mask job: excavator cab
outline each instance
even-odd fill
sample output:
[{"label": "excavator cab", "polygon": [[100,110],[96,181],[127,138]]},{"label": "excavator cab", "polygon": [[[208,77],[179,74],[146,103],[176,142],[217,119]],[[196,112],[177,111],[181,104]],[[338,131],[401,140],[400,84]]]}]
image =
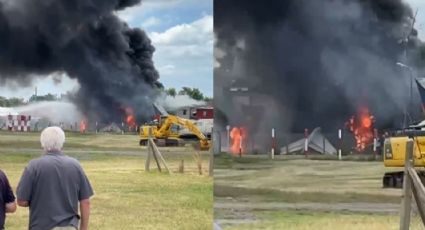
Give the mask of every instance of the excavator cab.
[{"label": "excavator cab", "polygon": [[[383,188],[402,188],[403,185],[404,171],[400,170],[405,164],[406,148],[406,144],[408,140],[408,136],[400,136],[398,137],[389,137],[385,139],[383,148],[383,152],[384,166],[390,168],[399,169],[396,171],[386,172],[383,178]],[[415,136],[414,139],[414,163],[415,167],[425,167],[425,136]],[[419,175],[423,181],[425,177],[424,172],[420,172]]]}]

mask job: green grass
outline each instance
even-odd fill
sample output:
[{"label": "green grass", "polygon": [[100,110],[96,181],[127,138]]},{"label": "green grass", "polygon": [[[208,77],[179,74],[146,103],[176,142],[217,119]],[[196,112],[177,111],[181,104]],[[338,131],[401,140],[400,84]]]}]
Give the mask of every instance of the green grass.
[{"label": "green grass", "polygon": [[[386,204],[396,207],[401,203],[401,189],[382,189],[382,177],[387,170],[381,161],[376,161],[368,157],[356,157],[346,158],[342,161],[315,156],[310,156],[308,160],[303,156],[279,156],[273,161],[264,156],[253,156],[233,157],[226,154],[222,154],[214,158],[215,167],[214,176],[214,194],[217,207],[215,211],[215,218],[223,224],[224,229],[357,229],[398,229],[399,216],[392,211],[388,213],[372,213],[365,211],[352,211],[348,210],[338,213],[332,208],[325,205],[331,204],[335,207],[347,207],[338,205],[343,204],[358,203],[358,205],[374,203],[379,204]],[[411,229],[425,229],[420,227],[420,220],[417,215],[413,220]],[[302,203],[311,204],[312,209],[295,206]],[[279,203],[288,205],[279,207]],[[222,206],[218,204],[229,204]]]},{"label": "green grass", "polygon": [[[95,191],[95,195],[92,200],[92,213],[90,219],[90,229],[211,229],[213,214],[212,178],[208,177],[208,155],[203,153],[203,175],[199,175],[192,151],[187,148],[164,148],[163,154],[170,168],[174,173],[170,175],[153,170],[149,172],[144,171],[146,148],[138,147],[137,136],[125,135],[92,135],[68,134],[65,153],[79,159],[89,178]],[[14,189],[15,189],[24,168],[28,161],[40,155],[41,151],[38,142],[38,134],[18,134],[0,133],[0,168],[6,172]],[[28,210],[20,207],[17,212],[8,216],[6,223],[6,229],[17,230],[26,229],[28,222]],[[185,174],[177,173],[178,165],[181,159],[185,159]],[[155,168],[153,163],[150,168]]]},{"label": "green grass", "polygon": [[[332,212],[326,213],[292,211],[281,211],[277,212],[267,211],[262,212],[254,212],[255,219],[247,223],[243,223],[236,225],[231,225],[224,228],[227,230],[250,230],[271,229],[300,230],[329,230],[333,229],[350,230],[368,229],[379,230],[394,230],[399,229],[399,217],[391,215],[369,214],[369,215],[346,213],[334,213]],[[415,230],[424,229],[419,217],[415,216],[412,220],[411,227],[410,229]]]},{"label": "green grass", "polygon": [[324,192],[318,191],[304,192],[282,191],[274,189],[260,188],[248,188],[218,185],[214,185],[214,196],[219,197],[233,197],[237,193],[237,199],[244,200],[250,200],[260,202],[285,202],[289,203],[308,202],[340,203],[350,202],[359,202],[382,203],[397,203],[401,201],[399,196],[360,193],[354,192],[340,193]]},{"label": "green grass", "polygon": [[[233,193],[239,196],[268,194],[273,197],[277,197],[281,194],[293,194],[297,196],[299,194],[307,196],[309,201],[324,202],[340,201],[377,202],[383,201],[390,202],[395,202],[399,200],[401,194],[400,190],[394,189],[382,189],[382,178],[387,169],[384,167],[382,162],[374,161],[341,161],[327,160],[293,159],[278,159],[273,161],[266,159],[249,159],[253,157],[244,157],[240,159],[227,156],[215,157],[215,196],[228,196]],[[317,194],[316,198],[312,197],[311,194]],[[238,192],[232,191],[232,189],[240,191]],[[284,201],[288,200],[283,197]]]}]

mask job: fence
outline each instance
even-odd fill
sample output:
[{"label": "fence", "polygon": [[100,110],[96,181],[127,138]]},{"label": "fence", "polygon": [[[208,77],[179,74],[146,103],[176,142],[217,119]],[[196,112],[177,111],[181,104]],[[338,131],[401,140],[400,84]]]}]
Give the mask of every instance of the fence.
[{"label": "fence", "polygon": [[414,204],[416,204],[418,211],[422,221],[425,226],[425,188],[414,166],[414,142],[410,137],[406,146],[405,166],[404,173],[404,177],[400,218],[400,230],[408,230],[410,226],[411,213],[412,209],[412,196],[414,199]]}]

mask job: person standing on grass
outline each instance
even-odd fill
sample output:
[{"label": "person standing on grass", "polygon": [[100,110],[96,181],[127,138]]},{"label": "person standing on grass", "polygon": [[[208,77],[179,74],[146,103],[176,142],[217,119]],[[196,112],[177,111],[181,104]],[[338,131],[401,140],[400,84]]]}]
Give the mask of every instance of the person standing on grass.
[{"label": "person standing on grass", "polygon": [[0,230],[3,230],[4,228],[6,213],[12,213],[16,211],[16,206],[15,197],[12,190],[7,177],[5,173],[1,170],[0,171]]},{"label": "person standing on grass", "polygon": [[[90,210],[90,198],[93,194],[92,187],[81,166],[77,160],[63,154],[62,150],[65,139],[65,135],[62,129],[58,127],[48,127],[42,131],[40,141],[45,153],[44,155],[36,159],[31,160],[25,169],[18,185],[17,192],[17,201],[19,206],[25,207],[29,207],[30,216],[29,223],[29,230],[73,230],[78,229],[83,230],[87,230],[88,226]],[[81,217],[78,212],[78,203],[80,209]]]}]

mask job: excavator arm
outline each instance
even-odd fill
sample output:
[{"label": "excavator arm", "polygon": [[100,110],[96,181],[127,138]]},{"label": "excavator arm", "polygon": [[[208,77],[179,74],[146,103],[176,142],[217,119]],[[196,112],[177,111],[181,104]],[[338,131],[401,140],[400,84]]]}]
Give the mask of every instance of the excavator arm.
[{"label": "excavator arm", "polygon": [[206,137],[199,129],[194,123],[189,120],[172,115],[168,115],[163,122],[161,128],[157,131],[160,135],[161,134],[167,133],[173,124],[181,126],[186,128],[192,133],[197,136],[200,141],[200,146],[201,150],[206,150],[210,148],[210,143],[208,139]]}]

